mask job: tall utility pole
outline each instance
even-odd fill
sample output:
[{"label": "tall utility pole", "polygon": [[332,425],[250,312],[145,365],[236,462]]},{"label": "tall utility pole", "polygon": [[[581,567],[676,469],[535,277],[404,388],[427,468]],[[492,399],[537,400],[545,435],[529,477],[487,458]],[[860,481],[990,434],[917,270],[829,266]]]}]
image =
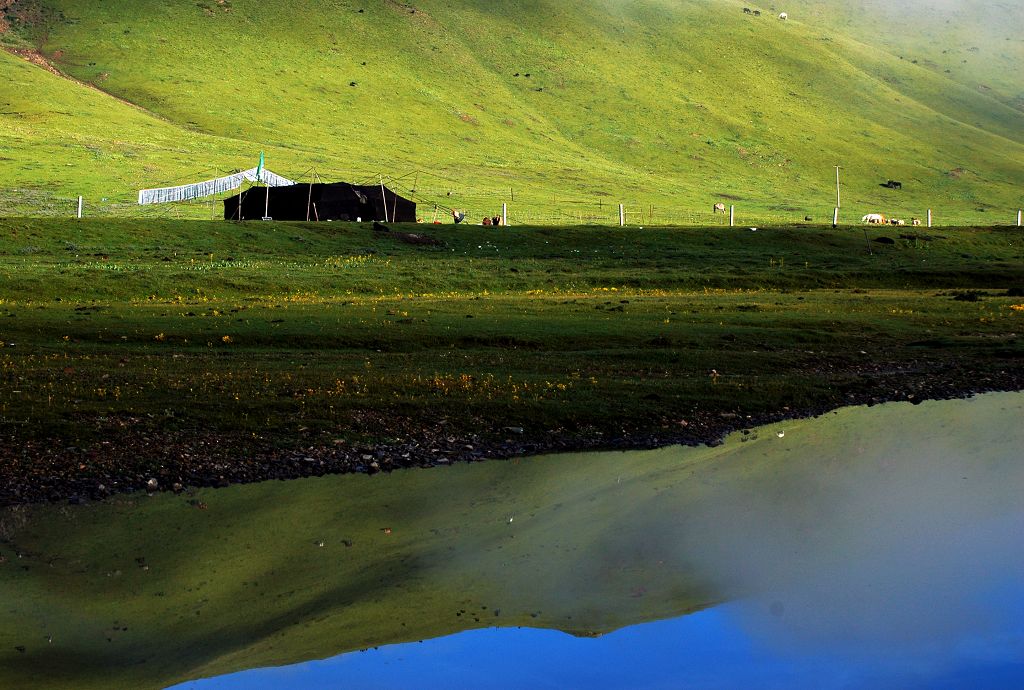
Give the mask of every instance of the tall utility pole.
[{"label": "tall utility pole", "polygon": [[836,170],[836,208],[841,208],[840,197],[840,166],[835,166]]}]

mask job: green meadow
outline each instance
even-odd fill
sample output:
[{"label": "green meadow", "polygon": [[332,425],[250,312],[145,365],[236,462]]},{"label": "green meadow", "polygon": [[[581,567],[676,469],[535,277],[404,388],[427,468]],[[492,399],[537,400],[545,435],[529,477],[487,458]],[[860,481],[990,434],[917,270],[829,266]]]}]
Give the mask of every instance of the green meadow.
[{"label": "green meadow", "polygon": [[[126,433],[214,434],[226,449],[252,442],[290,447],[347,440],[382,444],[440,423],[459,437],[504,438],[508,426],[522,427],[533,438],[612,439],[631,434],[679,438],[694,417],[807,413],[875,395],[902,398],[1010,386],[1022,354],[1024,239],[1014,228],[975,228],[909,233],[895,229],[772,228],[763,230],[687,228],[637,230],[567,227],[506,228],[430,227],[425,234],[438,244],[422,244],[422,225],[385,233],[357,224],[0,220],[0,273],[6,285],[0,303],[0,363],[6,384],[0,390],[0,429],[12,444],[58,438],[63,445],[90,447]],[[158,457],[126,458],[138,472],[150,472]],[[360,422],[367,413],[391,423]]]}]

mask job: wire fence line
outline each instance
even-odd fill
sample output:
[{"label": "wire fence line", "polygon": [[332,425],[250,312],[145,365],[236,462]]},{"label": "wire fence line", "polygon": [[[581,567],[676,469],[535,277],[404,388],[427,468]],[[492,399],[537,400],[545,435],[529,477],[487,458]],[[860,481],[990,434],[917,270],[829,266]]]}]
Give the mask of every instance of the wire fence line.
[{"label": "wire fence line", "polygon": [[[832,225],[832,209],[824,209],[819,214],[795,210],[775,211],[733,205],[724,211],[696,210],[687,207],[623,201],[621,218],[619,203],[610,203],[605,199],[542,199],[521,194],[514,202],[511,195],[491,194],[484,190],[453,189],[444,191],[430,190],[398,190],[412,195],[418,204],[418,216],[424,223],[452,223],[451,210],[456,208],[466,213],[465,224],[476,224],[501,213],[503,205],[507,208],[509,225],[590,225],[640,227],[696,226],[703,227],[729,227],[731,217],[736,228],[778,225]],[[135,196],[88,198],[82,200],[82,217],[213,220],[223,219],[223,200],[229,193],[186,202],[140,206]],[[32,188],[0,188],[0,217],[77,218],[80,199]],[[1020,210],[963,212],[932,209],[932,226],[1021,226],[1024,219]],[[840,209],[839,225],[863,225],[862,216],[870,211]],[[909,228],[915,218],[927,227],[928,208],[920,211],[896,210]]]}]

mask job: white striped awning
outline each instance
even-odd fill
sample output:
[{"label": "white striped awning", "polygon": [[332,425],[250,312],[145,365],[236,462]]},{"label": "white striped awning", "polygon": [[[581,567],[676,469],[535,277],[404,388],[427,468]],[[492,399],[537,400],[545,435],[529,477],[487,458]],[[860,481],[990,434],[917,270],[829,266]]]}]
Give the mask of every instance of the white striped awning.
[{"label": "white striped awning", "polygon": [[260,182],[272,187],[292,185],[296,183],[265,169],[261,170],[257,167],[220,178],[182,186],[140,190],[139,195],[139,205],[185,201],[217,194],[237,189],[242,185],[243,181]]}]

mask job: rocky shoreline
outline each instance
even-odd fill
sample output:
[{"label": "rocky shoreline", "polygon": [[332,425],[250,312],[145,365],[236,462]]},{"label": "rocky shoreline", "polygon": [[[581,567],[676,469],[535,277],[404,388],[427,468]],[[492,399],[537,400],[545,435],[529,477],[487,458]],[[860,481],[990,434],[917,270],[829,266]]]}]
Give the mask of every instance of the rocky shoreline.
[{"label": "rocky shoreline", "polygon": [[10,435],[3,442],[5,458],[0,463],[0,506],[63,502],[78,504],[136,491],[172,491],[181,493],[196,488],[351,473],[373,474],[406,468],[447,466],[453,463],[505,459],[552,453],[649,449],[674,445],[718,445],[729,433],[785,420],[818,416],[841,407],[970,397],[977,394],[1024,390],[1024,367],[985,373],[953,366],[941,372],[903,372],[846,386],[833,399],[810,408],[779,410],[771,413],[745,414],[742,409],[701,411],[678,419],[652,414],[651,422],[643,427],[616,424],[601,428],[535,430],[511,425],[497,428],[483,420],[461,420],[458,426],[445,419],[425,424],[409,419],[397,419],[375,411],[359,412],[352,421],[354,428],[387,430],[388,443],[351,442],[332,434],[300,439],[285,447],[279,439],[251,438],[196,431],[154,431],[138,427],[139,421],[128,417],[105,419],[109,441],[98,441],[83,447],[68,446],[59,439],[22,440]]}]

